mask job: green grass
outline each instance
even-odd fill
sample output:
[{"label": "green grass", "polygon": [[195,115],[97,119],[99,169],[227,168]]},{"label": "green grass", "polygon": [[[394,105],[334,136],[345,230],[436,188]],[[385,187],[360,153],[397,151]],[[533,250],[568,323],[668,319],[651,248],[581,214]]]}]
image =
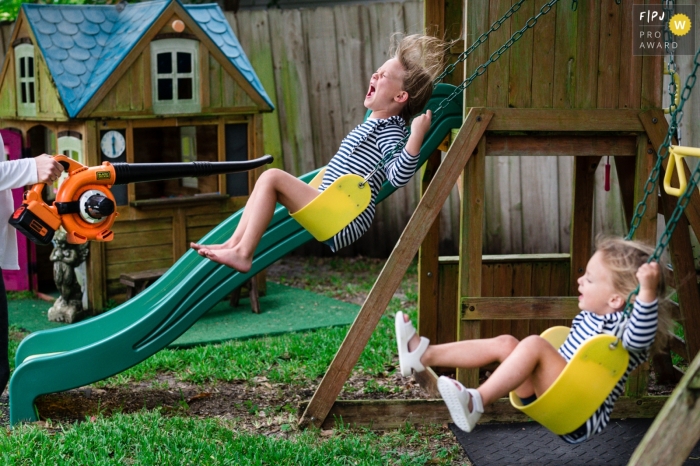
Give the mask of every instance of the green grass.
[{"label": "green grass", "polygon": [[405,447],[426,442],[425,437],[410,427],[386,435],[369,431],[349,431],[341,427],[335,430],[331,436],[321,436],[319,431],[311,430],[296,433],[292,436],[266,436],[237,431],[235,421],[173,417],[166,417],[157,410],[133,415],[117,414],[109,418],[98,417],[68,428],[58,429],[56,433],[30,426],[20,426],[10,435],[0,437],[0,457],[5,465],[140,465],[149,464],[156,465],[338,465],[419,465],[449,461],[455,453],[450,449],[442,449],[435,454],[412,453]]},{"label": "green grass", "polygon": [[[165,349],[126,371],[96,384],[102,386],[124,385],[134,381],[147,381],[156,377],[157,373],[173,373],[182,381],[200,384],[220,381],[249,380],[263,374],[270,382],[300,385],[314,381],[323,376],[348,331],[349,326],[343,326],[240,341],[232,341],[217,345],[208,345],[185,349]],[[389,368],[393,371],[392,361],[396,353],[393,320],[395,312],[404,308],[406,304],[394,298],[358,361],[357,368],[367,374],[376,375],[387,372]],[[408,311],[413,318],[417,312],[413,305]]]},{"label": "green grass", "polygon": [[[440,427],[410,427],[388,432],[374,432],[337,426],[330,435],[314,430],[298,431],[294,422],[282,425],[279,433],[264,432],[256,433],[236,426],[236,421],[213,418],[198,418],[170,412],[167,416],[158,409],[134,414],[117,413],[107,417],[100,415],[80,423],[58,426],[22,425],[0,438],[0,463],[11,465],[66,465],[151,464],[176,465],[281,464],[376,465],[451,464],[462,459],[460,447],[452,440],[440,444],[440,438],[452,438],[451,433]],[[350,327],[346,326],[183,349],[165,349],[123,373],[93,385],[99,387],[129,386],[133,382],[157,382],[158,374],[169,374],[184,382],[204,384],[233,381],[249,381],[262,376],[271,382],[293,385],[316,385],[327,369]],[[396,353],[392,316],[400,309],[415,318],[417,295],[413,285],[403,284],[401,291],[406,298],[392,300],[361,356],[355,370],[381,379],[397,370],[394,366]],[[331,264],[331,273],[325,276],[309,270],[302,279],[311,290],[325,294],[346,287],[354,287],[352,292],[369,291],[382,265],[338,261]],[[364,392],[382,394],[394,389],[369,379],[362,388]],[[14,336],[10,343],[10,358],[12,367],[21,331],[13,327]],[[336,276],[356,273],[365,273],[350,285]],[[260,408],[251,400],[246,406],[251,414]],[[295,415],[296,406],[286,405],[281,408]]]},{"label": "green grass", "polygon": [[[687,361],[675,352],[671,352],[671,357],[673,365],[680,367],[686,367],[688,363]],[[675,335],[684,340],[685,340],[684,328],[681,323],[676,322],[673,330],[672,330]]]}]

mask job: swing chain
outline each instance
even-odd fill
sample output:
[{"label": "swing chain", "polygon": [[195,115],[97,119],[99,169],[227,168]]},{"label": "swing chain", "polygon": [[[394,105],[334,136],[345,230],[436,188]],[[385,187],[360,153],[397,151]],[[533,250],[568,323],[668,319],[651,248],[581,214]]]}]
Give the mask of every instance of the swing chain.
[{"label": "swing chain", "polygon": [[578,0],[572,0],[571,10],[573,11],[577,11],[578,5]]},{"label": "swing chain", "polygon": [[[631,239],[636,231],[647,208],[646,202],[649,196],[655,193],[656,186],[660,173],[663,160],[667,157],[672,140],[678,128],[678,115],[682,118],[683,114],[682,110],[685,103],[689,98],[696,81],[697,72],[700,65],[700,47],[695,55],[693,63],[694,67],[685,84],[678,107],[671,112],[670,117],[669,128],[663,143],[659,148],[657,152],[657,159],[648,179],[644,189],[644,196],[637,206],[630,226],[630,230],[625,239]],[[686,189],[687,192],[692,190]]]},{"label": "swing chain", "polygon": [[444,79],[447,75],[452,73],[456,67],[458,65],[466,60],[471,53],[488,40],[489,35],[499,29],[504,22],[520,9],[525,0],[520,0],[512,6],[504,15],[492,24],[489,30],[479,36],[474,43],[458,56],[457,60],[453,63],[448,65],[444,71],[437,77],[434,84],[436,85]]},{"label": "swing chain", "polygon": [[[681,216],[684,212],[689,202],[693,192],[700,183],[700,164],[698,164],[694,170],[688,183],[685,191],[681,196],[670,217],[653,253],[646,262],[649,263],[659,260],[663,252],[667,246]],[[629,317],[632,307],[631,298],[639,293],[640,286],[638,286],[629,294],[624,312],[625,317]]]},{"label": "swing chain", "polygon": [[[647,182],[643,199],[637,206],[630,230],[626,238],[631,239],[646,209],[646,201],[649,195],[654,192],[659,175],[663,159],[668,155],[671,141],[677,127],[676,116],[682,113],[682,108],[689,97],[696,82],[697,71],[700,66],[700,47],[694,56],[692,72],[688,77],[681,95],[681,99],[677,109],[671,112],[671,121],[664,142],[657,152],[657,161]],[[694,170],[684,192],[679,199],[673,212],[668,219],[665,229],[658,241],[654,252],[648,259],[647,263],[659,260],[663,252],[669,244],[671,236],[693,193],[700,182],[700,163]],[[639,284],[628,296],[623,314],[628,317],[632,307],[631,298],[639,292]],[[685,169],[682,164],[678,169]]]},{"label": "swing chain", "polygon": [[[502,54],[506,51],[523,36],[526,31],[534,27],[541,16],[546,15],[559,0],[551,0],[542,6],[538,14],[527,20],[524,27],[513,34],[508,41],[492,54],[487,61],[479,66],[470,77],[464,80],[447,98],[443,99],[438,107],[433,112],[433,118],[451,103],[453,99],[459,95],[479,76],[483,75],[490,64],[498,60]],[[387,162],[401,149],[405,146],[410,134],[406,134],[396,145],[374,168],[370,173],[366,175],[360,185],[361,186],[368,182],[380,168],[384,167]]]},{"label": "swing chain", "polygon": [[[670,111],[674,110],[675,105],[674,104],[678,90],[675,81],[675,76],[677,73],[677,69],[675,61],[675,53],[673,47],[669,47],[669,57],[667,67],[669,75],[668,94],[669,92],[670,102],[669,109]],[[664,40],[665,44],[670,44],[674,42],[674,36],[670,28],[670,21],[664,24]],[[666,0],[663,7],[664,17],[671,18],[674,12],[674,0]],[[678,142],[680,142],[680,131],[678,131],[676,135]],[[676,123],[680,123],[679,119]]]}]

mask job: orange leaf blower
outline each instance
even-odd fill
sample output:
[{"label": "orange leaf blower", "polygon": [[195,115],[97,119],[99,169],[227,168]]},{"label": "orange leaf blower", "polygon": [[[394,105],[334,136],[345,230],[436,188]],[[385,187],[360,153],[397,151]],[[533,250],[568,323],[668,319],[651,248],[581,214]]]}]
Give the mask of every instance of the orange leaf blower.
[{"label": "orange leaf blower", "polygon": [[50,243],[56,230],[62,226],[67,231],[67,242],[74,244],[81,244],[87,241],[111,241],[115,235],[110,229],[117,215],[115,199],[110,190],[111,186],[142,182],[156,181],[189,177],[197,177],[251,170],[272,162],[273,158],[269,155],[253,160],[238,162],[145,163],[137,164],[103,162],[101,166],[87,167],[63,155],[58,155],[54,157],[64,168],[68,175],[57,191],[55,201],[49,206],[42,198],[44,183],[35,184],[25,193],[23,203],[13,214],[8,222],[34,242],[41,245],[46,245]]}]

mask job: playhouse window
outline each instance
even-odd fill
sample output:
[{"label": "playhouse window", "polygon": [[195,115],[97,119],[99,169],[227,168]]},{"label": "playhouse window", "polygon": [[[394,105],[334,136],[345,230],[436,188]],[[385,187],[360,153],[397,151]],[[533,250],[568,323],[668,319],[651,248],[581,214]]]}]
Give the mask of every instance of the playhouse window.
[{"label": "playhouse window", "polygon": [[[84,163],[83,159],[82,140],[82,135],[74,131],[63,131],[58,133],[57,143],[58,153],[66,156],[80,163]],[[55,187],[57,190],[68,175],[64,170],[59,179],[54,182]]]},{"label": "playhouse window", "polygon": [[[218,160],[218,125],[198,125],[194,126],[134,128],[133,132],[134,142],[134,163],[175,163],[199,161],[214,162]],[[163,198],[176,198],[184,196],[195,196],[205,194],[219,193],[219,177],[215,175],[196,178],[186,177],[178,179],[139,183],[135,184],[135,201]]]},{"label": "playhouse window", "polygon": [[58,153],[66,156],[80,163],[84,163],[82,153],[82,136],[78,133],[71,131],[70,132],[66,131],[65,133],[69,133],[68,135],[63,132],[59,132],[57,141]]},{"label": "playhouse window", "polygon": [[36,96],[34,47],[30,44],[21,44],[15,47],[15,59],[16,73],[18,114],[21,116],[36,116],[36,105],[35,100]]},{"label": "playhouse window", "polygon": [[153,97],[153,107],[155,113],[198,113],[201,108],[199,100],[197,68],[198,70],[198,41],[186,39],[164,39],[151,42]]}]

